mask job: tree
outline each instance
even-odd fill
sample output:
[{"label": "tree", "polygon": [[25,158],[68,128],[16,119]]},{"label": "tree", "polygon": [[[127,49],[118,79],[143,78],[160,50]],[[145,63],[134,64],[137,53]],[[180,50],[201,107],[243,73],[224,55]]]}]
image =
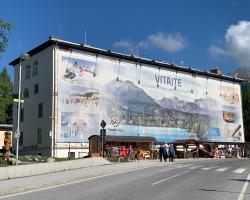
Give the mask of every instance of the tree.
[{"label": "tree", "polygon": [[250,142],[250,83],[244,83],[246,84],[242,84],[242,104],[243,112],[244,126],[245,140],[246,142]]},{"label": "tree", "polygon": [[5,124],[11,124],[12,122],[12,94],[13,84],[9,75],[6,69],[7,68],[4,68],[1,73],[0,76],[0,123]]},{"label": "tree", "polygon": [[0,18],[0,59],[1,57],[1,56],[5,50],[8,44],[8,35],[10,32],[10,31],[13,27],[11,23],[4,22],[3,19]]}]

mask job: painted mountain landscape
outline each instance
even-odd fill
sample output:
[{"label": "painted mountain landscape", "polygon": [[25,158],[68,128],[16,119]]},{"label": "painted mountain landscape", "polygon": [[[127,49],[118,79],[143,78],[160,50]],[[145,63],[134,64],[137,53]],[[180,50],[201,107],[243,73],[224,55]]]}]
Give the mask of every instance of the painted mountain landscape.
[{"label": "painted mountain landscape", "polygon": [[176,97],[168,98],[165,97],[159,101],[155,100],[143,90],[130,81],[118,81],[114,80],[105,86],[105,93],[108,94],[105,98],[104,103],[108,113],[108,117],[111,118],[115,116],[120,118],[122,126],[123,125],[148,126],[172,128],[179,128],[188,129],[199,138],[204,138],[204,134],[207,134],[209,126],[211,126],[211,120],[210,113],[213,108],[215,108],[218,103],[214,100],[208,97],[203,99],[198,99],[192,102],[181,100]]}]

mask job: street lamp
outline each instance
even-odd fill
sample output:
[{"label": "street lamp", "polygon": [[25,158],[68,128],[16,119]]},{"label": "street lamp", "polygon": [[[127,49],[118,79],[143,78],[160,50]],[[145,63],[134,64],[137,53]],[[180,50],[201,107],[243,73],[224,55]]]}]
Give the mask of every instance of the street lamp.
[{"label": "street lamp", "polygon": [[22,54],[20,56],[19,75],[18,90],[18,111],[17,115],[18,113],[17,120],[17,129],[14,136],[15,137],[17,141],[16,154],[16,165],[18,165],[18,161],[19,147],[20,130],[20,114],[21,98],[21,67],[22,69],[21,63],[22,61],[27,60],[30,58],[30,55],[26,53]]}]

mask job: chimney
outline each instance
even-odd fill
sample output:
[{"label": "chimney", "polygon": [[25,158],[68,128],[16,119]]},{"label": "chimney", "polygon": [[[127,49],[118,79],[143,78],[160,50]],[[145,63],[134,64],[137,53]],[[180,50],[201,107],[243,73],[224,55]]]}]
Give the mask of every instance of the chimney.
[{"label": "chimney", "polygon": [[210,70],[209,71],[209,72],[217,75],[221,75],[221,69],[220,71],[219,67],[216,67]]}]

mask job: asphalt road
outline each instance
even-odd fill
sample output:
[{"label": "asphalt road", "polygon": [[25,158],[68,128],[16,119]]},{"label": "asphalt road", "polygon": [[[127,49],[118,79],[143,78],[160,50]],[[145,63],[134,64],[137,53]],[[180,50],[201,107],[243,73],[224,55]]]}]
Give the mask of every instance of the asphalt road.
[{"label": "asphalt road", "polygon": [[193,162],[192,160],[182,163],[171,163],[171,165],[151,167],[137,170],[133,170],[123,173],[115,173],[82,180],[77,182],[29,192],[0,197],[0,199],[21,200],[81,200],[162,200],[236,200],[249,200],[250,198],[250,169],[250,159],[222,159],[220,160],[212,159]]}]

